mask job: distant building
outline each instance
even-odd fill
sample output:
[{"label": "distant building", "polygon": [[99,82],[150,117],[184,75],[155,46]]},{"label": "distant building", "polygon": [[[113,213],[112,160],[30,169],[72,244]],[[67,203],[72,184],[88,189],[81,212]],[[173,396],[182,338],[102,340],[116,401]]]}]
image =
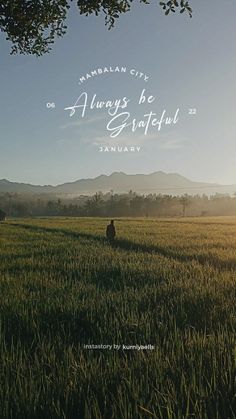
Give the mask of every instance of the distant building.
[{"label": "distant building", "polygon": [[7,220],[6,219],[6,213],[4,211],[0,210],[0,222]]}]

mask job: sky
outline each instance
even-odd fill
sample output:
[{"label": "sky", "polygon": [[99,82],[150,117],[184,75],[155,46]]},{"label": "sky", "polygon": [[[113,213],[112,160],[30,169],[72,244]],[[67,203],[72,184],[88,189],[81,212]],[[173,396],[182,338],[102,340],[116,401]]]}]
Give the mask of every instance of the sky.
[{"label": "sky", "polygon": [[[214,11],[211,2],[192,0],[193,16],[175,14],[165,17],[156,1],[147,6],[134,2],[131,11],[118,19],[115,28],[109,31],[104,23],[104,16],[94,17],[79,16],[75,5],[71,8],[68,18],[68,30],[66,36],[57,40],[51,52],[39,58],[32,56],[10,55],[10,44],[1,33],[0,45],[0,179],[36,184],[58,184],[83,178],[90,178],[114,172],[137,173],[151,173],[156,171],[175,172],[194,180],[227,184],[236,184],[236,128],[235,124],[236,98],[236,30],[235,26],[236,0],[214,0]],[[121,104],[130,101],[122,108],[113,108],[91,109],[91,101],[96,94],[94,102],[114,102],[119,99]],[[103,74],[89,78],[79,85],[80,78],[99,68],[103,69]],[[110,137],[116,128],[126,121],[127,124],[115,138]],[[156,126],[149,125],[146,133],[142,121],[146,121],[151,111],[150,122],[154,120]],[[72,117],[66,108],[75,106],[78,97],[80,108],[75,108]],[[87,95],[87,107],[82,118],[83,106]],[[145,103],[138,104],[142,93],[146,99]],[[115,68],[126,68],[126,72],[114,72]],[[110,147],[119,147],[123,151],[110,151]],[[140,121],[140,127],[132,130],[133,119],[135,127]],[[171,118],[170,124],[165,123],[165,118]],[[164,111],[163,121],[160,128],[160,120]]]}]

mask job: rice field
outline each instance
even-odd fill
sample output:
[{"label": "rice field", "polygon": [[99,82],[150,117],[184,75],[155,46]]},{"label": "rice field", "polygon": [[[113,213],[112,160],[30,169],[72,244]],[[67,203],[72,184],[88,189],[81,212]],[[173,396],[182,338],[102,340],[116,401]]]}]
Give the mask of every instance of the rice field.
[{"label": "rice field", "polygon": [[62,218],[14,219],[0,224],[0,415],[1,419],[17,418],[28,419],[42,418],[91,419],[171,419],[175,418],[224,419],[236,417],[235,382],[236,341],[235,336],[236,286],[236,217],[211,218],[149,219],[116,219],[117,237],[113,246],[103,237],[108,220],[99,218]]}]

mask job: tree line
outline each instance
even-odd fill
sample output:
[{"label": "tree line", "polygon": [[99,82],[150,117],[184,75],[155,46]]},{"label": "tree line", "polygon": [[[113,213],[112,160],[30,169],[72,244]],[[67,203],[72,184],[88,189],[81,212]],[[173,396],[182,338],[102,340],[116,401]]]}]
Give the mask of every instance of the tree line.
[{"label": "tree line", "polygon": [[129,193],[123,194],[118,194],[110,193],[104,194],[100,192],[90,196],[65,197],[51,196],[44,195],[40,197],[6,193],[0,194],[0,210],[9,217],[23,217],[54,216],[109,217],[144,217],[187,216],[206,216],[229,215],[236,215],[236,196],[231,196],[216,194],[212,196],[202,195],[197,195],[193,196],[186,194],[181,196],[163,195],[159,194],[139,195],[131,191]]}]

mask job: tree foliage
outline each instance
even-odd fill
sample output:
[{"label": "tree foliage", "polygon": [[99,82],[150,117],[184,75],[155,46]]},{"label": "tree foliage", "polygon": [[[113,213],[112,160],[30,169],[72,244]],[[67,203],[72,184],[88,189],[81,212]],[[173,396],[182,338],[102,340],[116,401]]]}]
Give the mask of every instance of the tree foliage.
[{"label": "tree foliage", "polygon": [[[6,0],[0,3],[0,31],[6,34],[6,38],[12,43],[12,49],[11,53],[32,54],[40,56],[50,51],[52,45],[57,37],[62,37],[66,32],[67,27],[65,22],[71,3],[76,2],[80,14],[87,16],[93,14],[97,15],[104,14],[105,18],[105,24],[111,29],[120,15],[130,11],[133,0]],[[160,1],[160,6],[166,15],[172,12],[180,11],[180,13],[187,12],[191,18],[192,11],[188,1],[182,0]],[[139,2],[147,5],[151,1],[145,0],[139,0]]]},{"label": "tree foliage", "polygon": [[205,216],[236,215],[236,196],[231,197],[227,195],[216,194],[212,196],[202,195],[186,195],[178,196],[157,194],[139,195],[134,192],[119,194],[111,192],[105,193],[99,192],[91,196],[82,195],[74,197],[69,197],[62,194],[59,200],[57,195],[51,194],[32,195],[28,194],[6,193],[0,194],[0,222],[2,213],[4,221],[6,214],[10,217],[53,216],[78,216],[85,217],[90,216],[94,217],[99,216],[112,218],[121,217],[144,217]]}]

